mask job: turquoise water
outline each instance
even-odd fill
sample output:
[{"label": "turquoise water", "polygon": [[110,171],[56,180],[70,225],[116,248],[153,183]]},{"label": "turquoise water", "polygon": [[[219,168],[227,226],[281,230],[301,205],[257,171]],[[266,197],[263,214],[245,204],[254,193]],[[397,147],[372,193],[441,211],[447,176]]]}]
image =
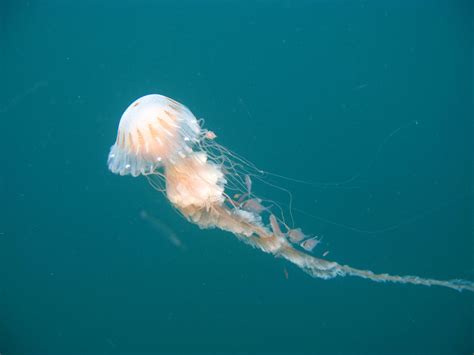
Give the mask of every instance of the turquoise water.
[{"label": "turquoise water", "polygon": [[[241,154],[263,169],[293,178],[322,183],[309,185],[278,178],[270,181],[292,191],[295,225],[324,238],[314,253],[345,264],[375,271],[448,279],[455,278],[474,279],[472,210],[473,136],[473,9],[470,1],[382,1],[161,1],[75,2],[63,1],[2,1],[0,11],[2,157],[0,239],[0,354],[131,354],[146,353],[469,354],[473,352],[473,294],[440,288],[375,283],[355,278],[313,279],[286,262],[247,247],[230,234],[217,230],[201,230],[184,220],[143,178],[117,177],[107,170],[106,161],[122,112],[134,99],[149,93],[161,93],[184,103],[216,133],[220,143]],[[276,199],[287,210],[288,196],[277,189],[254,182],[255,192]],[[177,248],[168,237],[175,235],[185,247]],[[353,178],[350,182],[336,186],[326,184]]]}]

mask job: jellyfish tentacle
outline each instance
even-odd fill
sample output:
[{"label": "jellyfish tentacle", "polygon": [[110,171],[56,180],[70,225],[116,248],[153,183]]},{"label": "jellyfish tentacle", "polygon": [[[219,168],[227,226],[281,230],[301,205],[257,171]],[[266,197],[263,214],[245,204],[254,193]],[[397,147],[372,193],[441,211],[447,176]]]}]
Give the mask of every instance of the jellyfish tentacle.
[{"label": "jellyfish tentacle", "polygon": [[340,264],[336,262],[315,257],[295,248],[284,236],[263,225],[257,216],[248,213],[242,214],[243,210],[231,209],[223,205],[212,206],[209,213],[201,213],[198,219],[191,220],[202,228],[216,227],[233,233],[239,240],[264,252],[290,261],[312,277],[324,279],[329,279],[337,277],[352,276],[368,279],[377,282],[388,282],[418,285],[447,287],[459,291],[469,291],[474,292],[474,283],[466,280],[439,280],[408,275],[404,276],[385,274],[377,274],[369,270],[363,270]]},{"label": "jellyfish tentacle", "polygon": [[355,276],[372,280],[378,282],[388,282],[419,285],[430,286],[440,286],[454,289],[458,291],[465,291],[463,290],[474,292],[474,283],[470,281],[457,279],[451,280],[441,280],[425,278],[409,275],[404,276],[385,274],[377,274],[369,270],[361,270],[345,265],[340,265],[341,270],[343,271],[345,275]]}]

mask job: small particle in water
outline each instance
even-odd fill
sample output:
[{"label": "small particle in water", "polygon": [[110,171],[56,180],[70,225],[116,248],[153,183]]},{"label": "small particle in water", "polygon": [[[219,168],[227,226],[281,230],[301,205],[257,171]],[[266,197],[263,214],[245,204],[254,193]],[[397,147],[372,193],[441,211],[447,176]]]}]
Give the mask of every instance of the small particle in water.
[{"label": "small particle in water", "polygon": [[356,86],[354,90],[360,90],[365,88],[369,85],[367,84],[361,84],[357,86]]}]

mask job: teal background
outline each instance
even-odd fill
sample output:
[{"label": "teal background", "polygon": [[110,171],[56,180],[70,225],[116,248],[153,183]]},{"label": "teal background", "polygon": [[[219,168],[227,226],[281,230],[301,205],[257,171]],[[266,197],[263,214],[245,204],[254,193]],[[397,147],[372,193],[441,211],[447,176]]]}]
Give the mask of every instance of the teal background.
[{"label": "teal background", "polygon": [[[325,238],[314,254],[330,250],[329,259],[374,271],[430,277],[474,279],[472,210],[473,136],[473,10],[471,1],[90,1],[0,1],[1,214],[0,220],[0,354],[127,354],[150,353],[467,354],[473,353],[473,294],[445,289],[375,283],[355,278],[313,279],[286,262],[247,247],[230,234],[217,230],[200,230],[182,218],[141,178],[115,176],[108,171],[106,161],[122,112],[135,99],[148,93],[161,93],[184,103],[218,135],[219,142],[251,160],[260,168],[294,178],[324,183],[344,181],[357,174],[356,180],[338,187],[270,179],[293,192],[295,208],[315,216],[294,211],[295,225]],[[256,182],[254,191],[287,203],[285,194]],[[171,229],[187,248],[178,250],[166,237]],[[142,210],[160,221],[160,228],[139,217]]]}]

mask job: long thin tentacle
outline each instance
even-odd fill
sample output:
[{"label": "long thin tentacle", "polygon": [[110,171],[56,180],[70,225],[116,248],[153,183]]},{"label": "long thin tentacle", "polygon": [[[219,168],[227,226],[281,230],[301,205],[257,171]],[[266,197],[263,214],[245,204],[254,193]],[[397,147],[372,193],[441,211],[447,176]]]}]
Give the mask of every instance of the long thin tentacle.
[{"label": "long thin tentacle", "polygon": [[[385,274],[377,274],[369,270],[360,270],[347,265],[342,265],[338,263],[315,257],[295,248],[282,236],[278,236],[261,226],[252,224],[251,222],[239,219],[238,217],[228,212],[225,208],[220,207],[215,211],[225,220],[231,218],[233,223],[227,222],[225,229],[232,232],[241,240],[246,243],[267,253],[272,254],[277,257],[281,257],[295,264],[305,272],[313,277],[328,279],[340,276],[354,276],[363,278],[378,282],[388,282],[419,285],[430,286],[438,286],[450,288],[459,291],[469,291],[474,292],[474,282],[466,280],[454,279],[456,280],[438,280],[408,275],[404,276]],[[251,230],[252,235],[243,235],[232,230],[233,224],[238,224],[238,229]]]}]

